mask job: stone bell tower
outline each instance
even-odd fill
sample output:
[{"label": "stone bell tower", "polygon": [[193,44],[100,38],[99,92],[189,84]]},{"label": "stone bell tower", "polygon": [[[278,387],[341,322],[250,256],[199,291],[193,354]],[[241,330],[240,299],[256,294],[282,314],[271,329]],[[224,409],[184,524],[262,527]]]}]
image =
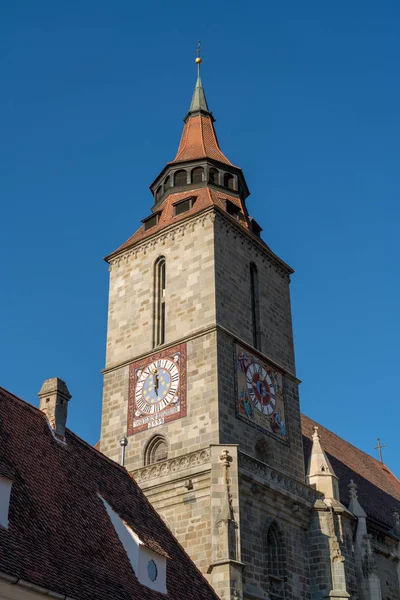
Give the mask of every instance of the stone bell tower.
[{"label": "stone bell tower", "polygon": [[[248,213],[246,202],[249,192],[242,170],[230,162],[220,148],[200,76],[201,58],[197,59],[198,77],[176,157],[166,165],[150,186],[154,204],[137,232],[106,259],[110,267],[109,310],[101,440],[101,451],[116,461],[120,459],[119,439],[126,435],[125,464],[183,546],[223,599],[306,598],[306,529],[315,493],[305,482],[297,380],[295,370],[289,286],[292,269],[273,252],[261,236],[261,227]],[[273,217],[273,207],[265,201],[265,211]]]}]

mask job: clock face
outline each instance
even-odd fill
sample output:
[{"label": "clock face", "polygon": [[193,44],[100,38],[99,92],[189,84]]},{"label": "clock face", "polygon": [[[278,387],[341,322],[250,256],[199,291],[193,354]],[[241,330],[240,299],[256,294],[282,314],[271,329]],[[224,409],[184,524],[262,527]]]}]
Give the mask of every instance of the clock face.
[{"label": "clock face", "polygon": [[128,419],[128,425],[127,429],[128,435],[133,435],[143,431],[157,427],[186,416],[186,344],[180,344],[155,353],[151,356],[138,360],[130,365],[129,372]]},{"label": "clock face", "polygon": [[256,362],[252,362],[247,368],[246,373],[246,380],[247,388],[250,399],[253,404],[255,409],[266,415],[270,415],[274,412],[276,404],[276,395],[274,386],[272,380],[263,366]]},{"label": "clock face", "polygon": [[179,371],[176,362],[170,359],[159,359],[150,363],[142,370],[137,372],[137,378],[135,392],[136,405],[139,413],[147,414],[157,414],[168,406],[178,401],[179,377]]}]

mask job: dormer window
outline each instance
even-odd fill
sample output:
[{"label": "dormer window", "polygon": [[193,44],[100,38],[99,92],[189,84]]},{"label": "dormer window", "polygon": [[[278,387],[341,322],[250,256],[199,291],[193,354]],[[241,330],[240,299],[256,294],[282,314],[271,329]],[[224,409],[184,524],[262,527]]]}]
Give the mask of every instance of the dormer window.
[{"label": "dormer window", "polygon": [[238,220],[240,219],[240,211],[241,211],[240,207],[235,204],[229,200],[225,201],[226,206],[226,210],[228,214],[229,214]]},{"label": "dormer window", "polygon": [[158,212],[153,214],[146,218],[141,221],[144,225],[144,231],[146,232],[157,225],[160,217],[161,211]]},{"label": "dormer window", "polygon": [[7,528],[8,526],[8,517],[9,513],[10,501],[12,482],[10,479],[0,476],[0,526]]},{"label": "dormer window", "polygon": [[174,216],[177,216],[183,213],[188,211],[192,208],[196,198],[193,196],[181,200],[173,204],[174,210]]},{"label": "dormer window", "polygon": [[106,501],[103,497],[99,495],[100,500],[102,501],[112,525],[124,548],[131,565],[132,569],[140,584],[162,594],[167,594],[166,576],[167,566],[167,554],[162,554],[152,549],[141,540],[139,536],[113,509]]}]

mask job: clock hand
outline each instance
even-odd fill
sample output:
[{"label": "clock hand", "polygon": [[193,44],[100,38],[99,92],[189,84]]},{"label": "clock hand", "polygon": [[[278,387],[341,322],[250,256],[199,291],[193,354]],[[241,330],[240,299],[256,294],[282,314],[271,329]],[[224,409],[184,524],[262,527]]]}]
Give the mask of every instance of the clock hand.
[{"label": "clock hand", "polygon": [[155,381],[154,386],[156,394],[158,397],[159,380],[158,372],[156,372],[155,375]]}]

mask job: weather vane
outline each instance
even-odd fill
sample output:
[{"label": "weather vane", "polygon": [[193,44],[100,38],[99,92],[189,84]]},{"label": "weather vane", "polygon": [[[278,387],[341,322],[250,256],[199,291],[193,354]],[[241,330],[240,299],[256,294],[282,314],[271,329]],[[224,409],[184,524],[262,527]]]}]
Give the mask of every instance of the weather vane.
[{"label": "weather vane", "polygon": [[382,449],[382,448],[386,447],[386,444],[382,445],[381,446],[380,438],[377,438],[378,445],[373,449],[377,449],[379,453],[379,458],[381,463],[383,464]]},{"label": "weather vane", "polygon": [[197,46],[197,56],[195,60],[196,65],[197,63],[198,69],[198,73],[200,76],[200,66],[202,62],[201,53],[201,42],[199,39]]}]

